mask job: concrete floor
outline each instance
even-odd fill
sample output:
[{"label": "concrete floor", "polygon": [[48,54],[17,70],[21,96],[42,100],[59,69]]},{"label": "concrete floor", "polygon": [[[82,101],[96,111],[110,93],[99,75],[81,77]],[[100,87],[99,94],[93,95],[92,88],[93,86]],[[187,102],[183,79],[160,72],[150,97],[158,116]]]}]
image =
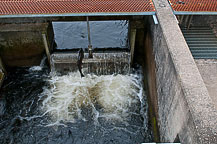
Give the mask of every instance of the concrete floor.
[{"label": "concrete floor", "polygon": [[207,59],[195,59],[195,61],[202,77],[207,88],[210,96],[214,103],[217,110],[217,60]]}]

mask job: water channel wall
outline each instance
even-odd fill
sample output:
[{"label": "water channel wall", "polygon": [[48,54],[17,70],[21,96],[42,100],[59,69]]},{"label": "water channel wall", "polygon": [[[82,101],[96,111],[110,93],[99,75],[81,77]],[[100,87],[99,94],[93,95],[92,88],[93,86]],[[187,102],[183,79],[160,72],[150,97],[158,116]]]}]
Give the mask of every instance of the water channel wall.
[{"label": "water channel wall", "polygon": [[[202,79],[197,67],[181,32],[178,24],[167,1],[168,0],[153,0],[156,8],[156,13],[159,24],[155,25],[151,16],[144,21],[149,23],[144,26],[138,21],[130,26],[134,26],[138,24],[136,27],[136,36],[135,57],[141,57],[137,62],[142,61],[144,62],[146,80],[149,97],[153,125],[154,129],[154,133],[158,131],[154,124],[158,124],[160,140],[162,142],[170,142],[193,143],[201,144],[212,143],[216,143],[217,139],[216,136],[217,128],[216,124],[217,114],[216,110]],[[52,51],[53,45],[53,31],[51,23],[47,21],[63,20],[76,21],[85,20],[85,17],[72,18],[74,19],[57,18],[37,19],[32,18],[12,19],[5,19],[1,20],[0,29],[0,56],[2,59],[3,63],[6,67],[15,66],[26,66],[39,65],[41,58],[45,52],[42,34],[46,34],[49,50]],[[129,17],[95,17],[91,20],[101,20],[130,19]],[[193,21],[194,22],[198,21],[196,16]],[[210,22],[211,26],[215,24],[215,22]]]},{"label": "water channel wall", "polygon": [[42,36],[43,33],[46,34],[49,47],[51,48],[53,37],[53,29],[51,28],[52,24],[47,22],[39,23],[29,23],[21,22],[16,24],[12,23],[1,23],[0,26],[0,58],[1,56],[3,62],[6,67],[21,66],[28,66],[39,65],[45,51]]},{"label": "water channel wall", "polygon": [[[217,125],[216,127],[217,112],[211,99],[196,65],[180,29],[176,19],[167,1],[165,0],[153,0],[156,8],[156,13],[159,24],[155,25],[152,19],[150,21],[150,39],[146,37],[145,47],[146,51],[146,57],[149,56],[149,61],[146,66],[150,68],[147,73],[149,83],[148,85],[149,93],[152,104],[157,114],[156,118],[157,118],[160,135],[160,142],[179,142],[187,144],[196,144],[217,143]],[[152,48],[154,52],[151,52]],[[152,83],[156,83],[156,86]]]},{"label": "water channel wall", "polygon": [[[0,56],[6,68],[8,67],[27,66],[39,65],[42,58],[45,53],[45,47],[43,41],[42,34],[46,34],[48,45],[50,52],[52,52],[52,49],[55,47],[54,42],[54,34],[51,22],[60,21],[86,21],[86,17],[48,17],[42,18],[38,17],[18,18],[1,18],[0,31]],[[136,19],[141,16],[116,16],[106,17],[101,16],[97,17],[90,17],[89,19],[94,21],[101,20],[123,20]]]}]

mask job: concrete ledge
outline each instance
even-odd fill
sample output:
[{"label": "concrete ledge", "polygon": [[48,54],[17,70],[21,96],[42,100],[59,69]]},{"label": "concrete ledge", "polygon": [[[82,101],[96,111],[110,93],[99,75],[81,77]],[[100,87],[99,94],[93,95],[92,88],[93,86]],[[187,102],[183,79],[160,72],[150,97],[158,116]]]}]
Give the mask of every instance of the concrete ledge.
[{"label": "concrete ledge", "polygon": [[[165,134],[160,138],[165,141],[173,142],[175,133],[179,134],[181,143],[199,143],[203,144],[208,143],[217,143],[217,112],[213,103],[209,95],[206,87],[196,65],[180,29],[178,25],[175,17],[167,0],[153,0],[156,10],[157,17],[159,21],[158,29],[160,29],[163,35],[155,34],[163,37],[161,38],[165,40],[166,49],[169,53],[164,58],[170,65],[174,66],[175,74],[170,76],[175,76],[181,87],[181,91],[177,96],[184,96],[181,97],[184,107],[179,107],[184,111],[183,115],[176,117],[178,116],[173,115],[174,117],[171,121],[172,123],[176,123],[176,125],[172,125],[175,127],[170,127],[170,123],[164,124],[169,127],[164,128],[161,127],[161,133],[165,129]],[[167,78],[170,72],[164,70],[162,78]],[[181,119],[179,118],[185,115],[185,119]],[[172,94],[168,93],[168,94],[164,96],[169,96]],[[178,106],[182,104],[177,101]],[[167,117],[166,112],[164,117]],[[160,118],[163,122],[167,122],[165,121]]]},{"label": "concrete ledge", "polygon": [[[115,53],[93,53],[93,58],[91,59],[88,58],[88,53],[84,53],[84,58],[82,62],[83,63],[82,67],[82,71],[85,73],[93,73],[98,75],[117,74],[125,74],[129,72],[130,68],[130,53],[128,52],[117,52]],[[78,71],[77,61],[78,59],[78,53],[62,52],[56,52],[51,55],[51,67],[52,71],[56,71],[64,74],[65,73],[69,72]]]},{"label": "concrete ledge", "polygon": [[210,96],[216,107],[217,110],[217,60],[215,59],[195,59],[195,61],[202,77],[207,88]]}]

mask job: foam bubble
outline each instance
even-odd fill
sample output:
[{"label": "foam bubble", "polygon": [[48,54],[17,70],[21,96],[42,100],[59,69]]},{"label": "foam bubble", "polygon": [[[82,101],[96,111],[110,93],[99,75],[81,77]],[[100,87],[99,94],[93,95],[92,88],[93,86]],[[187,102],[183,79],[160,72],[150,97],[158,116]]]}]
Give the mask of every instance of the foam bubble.
[{"label": "foam bubble", "polygon": [[134,107],[140,103],[140,95],[143,90],[137,75],[101,75],[103,76],[89,75],[89,74],[85,77],[81,78],[79,72],[74,72],[67,75],[61,76],[53,75],[49,81],[50,87],[45,88],[43,94],[45,97],[43,101],[43,105],[42,110],[50,115],[52,119],[55,123],[62,121],[67,122],[75,122],[76,119],[86,120],[86,116],[83,112],[83,110],[91,109],[91,116],[96,122],[100,118],[104,118],[107,120],[117,120],[121,121],[129,118],[129,114],[132,112]]}]

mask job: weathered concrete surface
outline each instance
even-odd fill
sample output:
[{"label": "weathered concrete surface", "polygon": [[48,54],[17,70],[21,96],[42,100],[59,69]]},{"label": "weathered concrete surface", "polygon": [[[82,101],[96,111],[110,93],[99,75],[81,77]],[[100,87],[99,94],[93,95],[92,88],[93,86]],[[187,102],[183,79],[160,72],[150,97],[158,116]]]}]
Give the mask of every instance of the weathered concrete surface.
[{"label": "weathered concrete surface", "polygon": [[[143,56],[143,60],[145,60],[144,69],[145,76],[145,80],[144,82],[146,85],[148,97],[149,109],[149,118],[151,118],[151,121],[153,130],[154,138],[155,142],[160,142],[159,137],[159,133],[156,121],[159,120],[158,109],[158,101],[156,83],[156,68],[155,59],[152,47],[152,42],[150,34],[150,32],[149,31],[146,35],[145,42],[145,46]],[[145,54],[145,59],[144,57]]]},{"label": "weathered concrete surface", "polygon": [[0,24],[0,56],[6,67],[9,66],[9,67],[18,66],[26,66],[39,65],[42,57],[44,53],[44,45],[42,39],[42,33],[48,33],[48,29],[50,32],[49,24],[47,23],[24,23],[22,24]]},{"label": "weathered concrete surface", "polygon": [[153,0],[156,10],[157,17],[160,25],[155,25],[152,23],[151,31],[152,37],[152,43],[155,57],[156,67],[156,80],[158,104],[159,123],[160,137],[162,142],[173,142],[178,135],[181,143],[203,144],[210,143],[214,144],[217,143],[217,111],[205,85],[197,67],[187,45],[167,0]]},{"label": "weathered concrete surface", "polygon": [[[93,73],[98,75],[115,74],[122,74],[129,73],[130,67],[130,53],[128,52],[118,52],[114,53],[93,53],[93,58],[91,59],[88,58],[88,53],[84,53],[84,58],[82,62],[83,63],[82,67],[83,67],[82,71],[85,73]],[[78,53],[72,53],[74,52],[68,53],[65,52],[61,53],[56,52],[51,55],[51,67],[52,71],[63,73],[63,74],[69,72],[78,71],[77,61],[78,59]]]},{"label": "weathered concrete surface", "polygon": [[210,96],[212,99],[215,105],[215,106],[217,110],[217,60],[213,59],[214,60],[210,59],[195,59],[195,61],[202,77],[207,88]]}]

